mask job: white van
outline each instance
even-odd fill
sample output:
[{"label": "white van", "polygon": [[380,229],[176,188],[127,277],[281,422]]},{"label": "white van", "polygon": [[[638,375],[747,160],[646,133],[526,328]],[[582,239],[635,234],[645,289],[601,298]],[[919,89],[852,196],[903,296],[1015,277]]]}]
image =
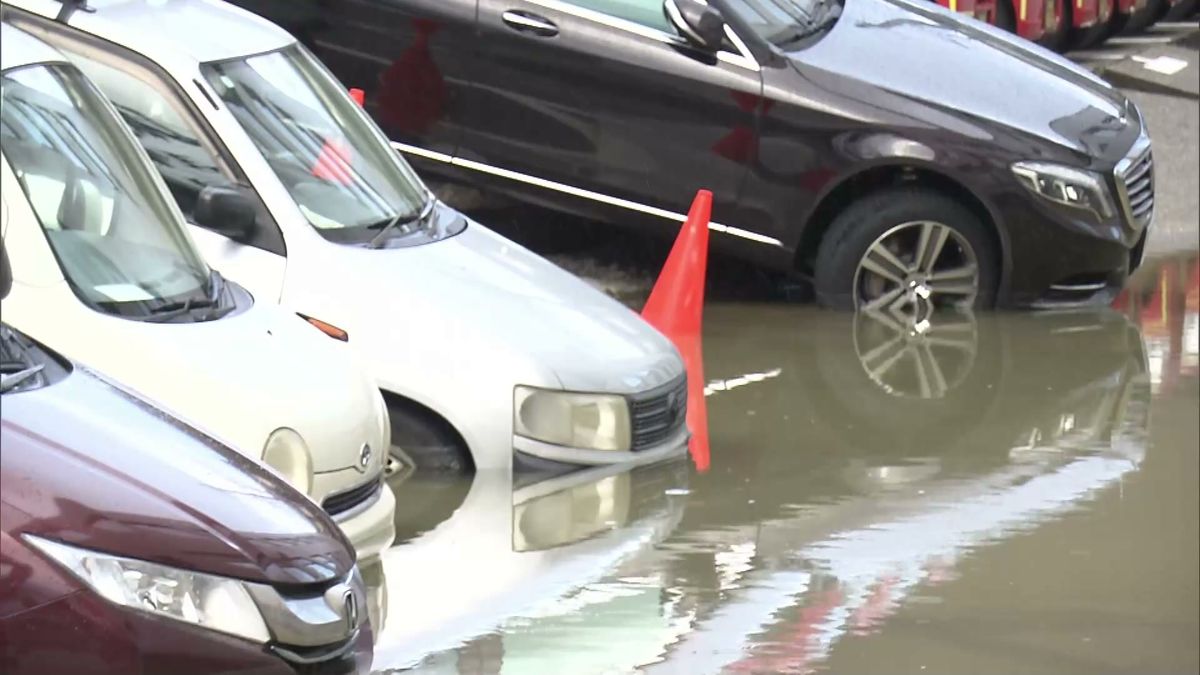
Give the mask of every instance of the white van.
[{"label": "white van", "polygon": [[[187,233],[181,214],[141,148],[109,103],[65,57],[32,37],[4,23],[0,43],[0,193],[4,244],[15,265],[12,291],[4,302],[4,321],[33,338],[121,383],[214,437],[269,465],[331,513],[363,558],[376,555],[394,540],[394,496],[381,482],[389,422],[381,396],[352,353],[273,303],[257,303],[249,292],[206,266]],[[263,534],[270,537],[271,523],[263,522]]]},{"label": "white van", "polygon": [[[673,345],[630,310],[561,269],[438,202],[328,71],[284,30],[233,6],[201,0],[92,0],[88,11],[62,12],[64,4],[51,0],[4,0],[11,19],[69,54],[114,102],[150,154],[187,216],[205,256],[260,298],[277,300],[364,354],[387,400],[393,425],[393,453],[422,467],[460,468],[538,467],[652,462],[686,452],[686,371]],[[205,206],[216,203],[226,212],[255,213],[254,217],[205,222]]]}]

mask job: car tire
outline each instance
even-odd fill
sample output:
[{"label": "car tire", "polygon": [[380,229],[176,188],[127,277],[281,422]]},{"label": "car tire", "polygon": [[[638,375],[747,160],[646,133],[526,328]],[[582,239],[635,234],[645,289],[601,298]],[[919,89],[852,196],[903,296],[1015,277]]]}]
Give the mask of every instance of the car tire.
[{"label": "car tire", "polygon": [[1056,52],[1066,51],[1073,21],[1073,3],[1069,0],[1049,0],[1056,3],[1058,10],[1058,24],[1052,29],[1047,29],[1037,41],[1039,45]]},{"label": "car tire", "polygon": [[1109,10],[1106,18],[1100,19],[1090,27],[1082,29],[1073,29],[1070,38],[1070,49],[1087,49],[1098,45],[1106,39],[1112,33],[1111,23],[1117,11],[1117,0],[1100,0],[1109,4]]},{"label": "car tire", "polygon": [[474,471],[474,464],[469,450],[459,434],[446,420],[419,404],[391,395],[385,395],[391,426],[391,446],[389,452],[389,461],[413,466],[417,471],[457,474],[466,474]]},{"label": "car tire", "polygon": [[869,249],[891,232],[916,223],[932,223],[949,229],[957,242],[964,242],[969,245],[976,269],[974,308],[990,308],[994,303],[998,278],[997,252],[992,231],[972,211],[953,199],[931,189],[919,187],[892,187],[866,196],[851,204],[835,217],[819,246],[814,277],[814,286],[818,301],[823,306],[839,309],[855,309],[862,294],[856,286],[860,266]]},{"label": "car tire", "polygon": [[1134,35],[1140,33],[1154,23],[1160,10],[1160,0],[1149,0],[1146,6],[1128,15],[1117,15],[1112,26],[1112,35]]},{"label": "car tire", "polygon": [[1016,34],[1016,14],[1011,0],[997,0],[995,7],[995,14],[992,21],[993,25],[1000,29]]},{"label": "car tire", "polygon": [[1200,5],[1200,0],[1181,0],[1173,6],[1169,8],[1163,18],[1164,21],[1181,21],[1186,19],[1192,15]]}]

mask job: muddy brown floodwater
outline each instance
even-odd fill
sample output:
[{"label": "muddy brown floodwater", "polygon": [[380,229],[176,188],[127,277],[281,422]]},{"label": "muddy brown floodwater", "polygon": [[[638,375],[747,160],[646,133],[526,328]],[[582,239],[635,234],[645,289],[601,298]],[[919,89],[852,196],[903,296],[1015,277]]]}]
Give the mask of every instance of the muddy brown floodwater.
[{"label": "muddy brown floodwater", "polygon": [[848,316],[795,305],[712,304],[706,309],[703,347],[710,440],[707,457],[619,473],[603,469],[543,480],[483,474],[466,481],[395,477],[401,541],[367,572],[374,585],[378,672],[567,674],[610,673],[1009,673],[1196,672],[1198,668],[1198,367],[1200,264],[1195,256],[1150,262],[1113,308],[1065,313],[938,316],[907,325],[894,317]]}]

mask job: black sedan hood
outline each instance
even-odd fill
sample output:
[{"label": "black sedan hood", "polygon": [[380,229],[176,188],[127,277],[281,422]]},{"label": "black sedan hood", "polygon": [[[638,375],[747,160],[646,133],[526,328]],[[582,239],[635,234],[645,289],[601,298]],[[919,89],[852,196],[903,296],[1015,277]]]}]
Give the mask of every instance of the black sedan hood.
[{"label": "black sedan hood", "polygon": [[316,505],[265,469],[79,368],[63,380],[42,389],[4,394],[0,488],[5,533],[15,537],[26,533],[84,548],[196,571],[270,584],[315,584],[345,577],[354,564],[353,553],[339,529]]},{"label": "black sedan hood", "polygon": [[[945,111],[962,120],[983,120],[1027,133],[1088,157],[1115,160],[1131,145],[1141,126],[1136,111],[1123,94],[1090,72],[1037,45],[980,22],[947,11],[924,0],[846,0],[841,17],[820,41],[788,54],[793,64],[806,77],[828,81],[813,70],[838,78],[848,78]],[[987,124],[982,124],[967,131],[968,136],[986,132]],[[950,130],[963,133],[962,126]]]}]

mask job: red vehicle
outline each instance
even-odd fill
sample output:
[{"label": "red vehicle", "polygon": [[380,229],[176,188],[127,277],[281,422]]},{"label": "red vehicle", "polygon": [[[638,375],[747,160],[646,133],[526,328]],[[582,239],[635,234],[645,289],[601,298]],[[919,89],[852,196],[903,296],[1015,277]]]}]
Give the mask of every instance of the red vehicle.
[{"label": "red vehicle", "polygon": [[1128,13],[1145,6],[1148,0],[936,0],[943,6],[1012,32],[1057,51],[1063,51],[1069,47],[1087,46],[1100,41],[1112,31],[1109,24],[1115,10]]},{"label": "red vehicle", "polygon": [[[103,675],[240,673],[349,675],[369,672],[373,642],[365,588],[346,538],[318,507],[266,469],[203,436],[0,323],[0,446],[0,672],[10,675]],[[0,244],[0,297],[11,287],[9,269]]]}]

